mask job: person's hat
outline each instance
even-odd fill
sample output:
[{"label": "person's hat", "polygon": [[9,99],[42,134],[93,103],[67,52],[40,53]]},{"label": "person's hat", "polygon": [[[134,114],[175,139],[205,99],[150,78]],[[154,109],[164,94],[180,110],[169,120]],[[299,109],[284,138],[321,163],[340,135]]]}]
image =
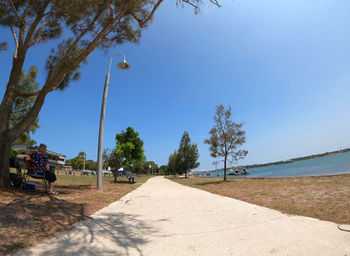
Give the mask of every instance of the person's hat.
[{"label": "person's hat", "polygon": [[44,144],[40,144],[38,148],[38,150],[42,152],[46,152],[47,148],[48,147]]}]

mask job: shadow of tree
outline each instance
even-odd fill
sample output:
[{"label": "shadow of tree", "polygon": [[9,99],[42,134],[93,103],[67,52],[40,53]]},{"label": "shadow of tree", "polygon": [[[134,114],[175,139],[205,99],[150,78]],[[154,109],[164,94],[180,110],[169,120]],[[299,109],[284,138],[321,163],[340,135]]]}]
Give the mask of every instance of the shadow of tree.
[{"label": "shadow of tree", "polygon": [[87,217],[85,214],[83,205],[52,197],[46,196],[38,196],[39,193],[31,192],[31,194],[27,194],[23,197],[17,198],[7,203],[0,203],[0,255],[3,255],[30,245],[36,241],[46,238],[56,232],[69,229],[72,224]]},{"label": "shadow of tree", "polygon": [[[100,213],[92,219],[87,220],[76,224],[70,232],[61,233],[56,237],[34,248],[26,249],[15,255],[50,255],[54,256],[69,255],[143,255],[141,246],[151,241],[145,237],[159,232],[145,221],[139,219],[138,215],[111,212],[107,210]],[[164,220],[156,220],[159,221],[166,221]]]},{"label": "shadow of tree", "polygon": [[200,182],[196,183],[193,185],[199,186],[214,185],[225,184],[230,182],[234,182],[232,181],[227,181],[219,180],[221,181],[216,181]]},{"label": "shadow of tree", "polygon": [[90,189],[92,185],[90,184],[74,185],[70,184],[68,185],[57,185],[54,187],[58,188],[69,189],[73,190],[80,189]]}]

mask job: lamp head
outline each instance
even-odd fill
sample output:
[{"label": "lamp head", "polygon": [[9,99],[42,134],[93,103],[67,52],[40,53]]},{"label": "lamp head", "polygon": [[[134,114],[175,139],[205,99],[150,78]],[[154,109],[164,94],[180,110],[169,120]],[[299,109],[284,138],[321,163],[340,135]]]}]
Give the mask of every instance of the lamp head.
[{"label": "lamp head", "polygon": [[125,58],[123,61],[118,64],[118,68],[122,70],[127,70],[131,67],[130,66],[126,61]]}]

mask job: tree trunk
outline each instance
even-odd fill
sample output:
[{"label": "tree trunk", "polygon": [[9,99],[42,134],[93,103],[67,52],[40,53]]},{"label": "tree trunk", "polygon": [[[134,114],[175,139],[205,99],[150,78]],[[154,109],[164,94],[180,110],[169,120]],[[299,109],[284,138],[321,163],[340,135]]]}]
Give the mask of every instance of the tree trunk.
[{"label": "tree trunk", "polygon": [[227,156],[225,156],[224,161],[224,181],[226,181],[226,168]]},{"label": "tree trunk", "polygon": [[185,171],[185,178],[187,178],[187,171]]},{"label": "tree trunk", "polygon": [[9,167],[9,163],[11,147],[11,143],[6,135],[7,134],[2,133],[0,136],[0,187],[9,187],[10,183]]},{"label": "tree trunk", "polygon": [[117,183],[117,174],[114,174],[114,183]]}]

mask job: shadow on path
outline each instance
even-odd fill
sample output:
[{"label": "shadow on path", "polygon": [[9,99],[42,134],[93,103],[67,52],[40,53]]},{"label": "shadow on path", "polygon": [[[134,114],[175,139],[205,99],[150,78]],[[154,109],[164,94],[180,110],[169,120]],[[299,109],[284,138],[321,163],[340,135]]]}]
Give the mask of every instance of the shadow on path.
[{"label": "shadow on path", "polygon": [[142,245],[151,241],[144,237],[151,237],[148,235],[158,233],[155,229],[146,223],[146,221],[139,220],[137,215],[118,213],[110,213],[100,213],[95,218],[79,223],[69,232],[57,234],[58,236],[36,247],[25,250],[16,255],[49,255],[53,256],[70,255],[143,255],[141,248]]}]

